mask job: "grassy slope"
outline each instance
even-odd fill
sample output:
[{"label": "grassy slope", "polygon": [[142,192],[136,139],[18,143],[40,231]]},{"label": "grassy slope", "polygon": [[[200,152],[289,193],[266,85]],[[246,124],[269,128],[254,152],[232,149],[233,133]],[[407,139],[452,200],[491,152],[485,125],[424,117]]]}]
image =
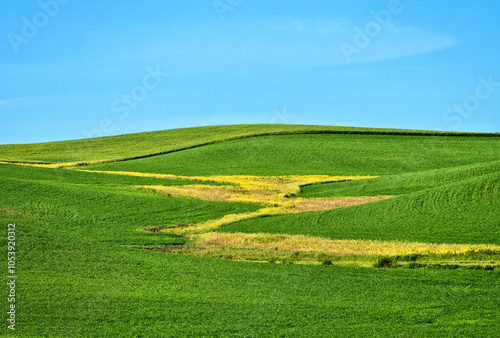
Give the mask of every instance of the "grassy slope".
[{"label": "grassy slope", "polygon": [[106,164],[90,167],[101,170],[116,170],[161,173],[184,175],[220,175],[243,174],[266,175],[318,174],[341,175],[383,175],[443,168],[489,161],[498,160],[500,151],[500,138],[492,137],[452,137],[392,135],[326,135],[291,135],[269,136],[231,141],[144,159]]},{"label": "grassy slope", "polygon": [[304,187],[301,197],[361,196],[368,195],[402,195],[396,198],[369,204],[322,212],[281,216],[243,221],[224,227],[220,231],[227,232],[303,234],[330,238],[353,239],[397,240],[415,242],[447,243],[500,244],[500,160],[484,163],[411,173],[387,175],[375,179],[324,184]]},{"label": "grassy slope", "polygon": [[[318,133],[361,133],[394,134],[436,134],[432,131],[421,131],[386,129],[355,128],[351,127],[323,126],[295,125],[266,125],[236,125],[190,128],[167,130],[88,139],[34,144],[0,145],[0,161],[26,161],[48,163],[55,163],[81,161],[91,161],[114,160],[133,158],[174,151],[228,140],[267,134],[320,132]],[[470,133],[439,133],[453,135],[470,135]],[[484,134],[488,136],[499,136],[496,134]]]},{"label": "grassy slope", "polygon": [[162,179],[156,178],[140,177],[120,175],[114,175],[102,173],[94,173],[82,171],[59,169],[52,169],[4,164],[0,164],[0,171],[3,178],[12,178],[48,182],[69,183],[90,186],[124,187],[134,185],[174,185],[197,184],[220,185],[216,183],[186,180]]},{"label": "grassy slope", "polygon": [[[115,241],[127,245],[149,245],[148,241],[158,242],[158,238],[148,233],[139,232],[142,228],[170,225],[201,222],[212,218],[217,218],[229,213],[236,213],[256,210],[257,206],[244,204],[212,202],[190,199],[168,198],[163,196],[126,189],[113,188],[105,185],[94,185],[42,180],[49,171],[44,169],[41,176],[39,168],[29,168],[33,173],[32,178],[26,177],[26,168],[13,165],[0,165],[1,172],[0,183],[3,193],[0,205],[0,210],[10,210],[35,219],[40,218],[46,218],[50,222],[56,222],[60,219],[77,223],[83,222],[81,230],[78,234],[73,235],[72,229],[60,228],[70,238],[79,238],[83,235],[87,238],[96,238],[108,242]],[[82,173],[69,171],[64,171],[65,175],[78,177]],[[83,173],[89,176],[102,174]],[[96,227],[96,222],[103,225]],[[55,226],[54,231],[59,228]]]},{"label": "grassy slope", "polygon": [[268,133],[295,132],[321,130],[325,131],[348,131],[371,130],[362,128],[285,125],[232,125],[228,126],[204,127],[157,131],[98,138],[35,144],[0,145],[0,160],[15,161],[28,161],[54,163],[78,161],[92,161],[131,158],[172,151],[230,139],[234,139]]},{"label": "grassy slope", "polygon": [[500,172],[500,161],[488,162],[443,169],[427,170],[423,171],[400,174],[387,175],[368,180],[350,181],[329,183],[310,185],[302,187],[300,197],[329,197],[352,196],[398,195],[438,186],[449,183],[463,181],[472,178],[489,174]]},{"label": "grassy slope", "polygon": [[271,217],[242,221],[219,229],[223,232],[270,233],[301,234],[337,239],[370,239],[388,241],[395,240],[413,242],[473,244],[500,244],[500,174],[495,173],[455,183],[452,183],[403,195],[386,200],[367,204],[320,212]]},{"label": "grassy slope", "polygon": [[[177,238],[149,234],[135,231],[145,225],[197,221],[229,211],[240,211],[245,205],[217,204],[100,187],[41,181],[34,182],[2,176],[0,184],[7,189],[0,196],[0,206],[18,213],[0,212],[1,224],[16,222],[18,268],[16,336],[94,337],[161,336],[167,337],[190,336],[298,336],[309,335],[330,337],[334,335],[353,336],[394,336],[404,333],[410,336],[451,336],[459,334],[469,336],[486,336],[498,330],[499,303],[491,300],[499,294],[498,271],[406,270],[392,270],[241,263],[181,256],[131,249],[130,244],[163,244],[180,242]],[[2,259],[0,269],[6,271],[6,262]],[[6,301],[0,306],[5,313]]]},{"label": "grassy slope", "polygon": [[[137,231],[143,227],[204,221],[227,213],[253,210],[254,206],[182,199],[113,188],[130,184],[153,184],[159,180],[6,165],[0,165],[0,223],[17,223],[18,291],[18,336],[175,336],[399,336],[491,336],[500,330],[499,271],[439,270],[393,270],[243,263],[181,256],[131,249],[129,245],[153,245],[181,243],[181,239],[164,234],[151,234]],[[499,193],[498,163],[480,165],[476,163],[498,160],[499,138],[447,138],[369,135],[301,135],[258,138],[223,143],[137,161],[108,164],[115,171],[119,165],[130,165],[143,171],[157,169],[176,174],[275,174],[340,172],[364,171],[390,175],[365,183],[373,194],[392,189],[402,196],[371,204],[330,211],[263,219],[238,223],[238,227],[259,227],[279,232],[280,221],[286,233],[316,231],[327,237],[336,236],[405,239],[425,238],[442,242],[459,241],[471,242],[484,238],[497,244]],[[77,149],[71,143],[27,146],[0,146],[0,158],[61,162],[126,157],[154,143],[155,150],[168,148],[157,142],[168,132],[159,132],[154,142],[146,134],[122,137],[128,141],[138,139],[127,148],[112,138],[94,140]],[[221,130],[207,128],[205,135],[198,133],[203,129],[175,131],[185,144],[218,137]],[[365,189],[352,185],[332,193],[340,195]],[[303,195],[327,194],[326,190],[312,188]],[[1,260],[0,269],[6,271],[6,260]],[[181,147],[173,141],[167,147]],[[332,156],[325,161],[320,156]],[[4,301],[0,306],[6,312]]]}]

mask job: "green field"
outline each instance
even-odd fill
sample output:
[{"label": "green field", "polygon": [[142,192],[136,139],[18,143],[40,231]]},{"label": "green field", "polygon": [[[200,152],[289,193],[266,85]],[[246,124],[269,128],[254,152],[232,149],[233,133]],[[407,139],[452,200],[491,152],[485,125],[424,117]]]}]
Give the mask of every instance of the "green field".
[{"label": "green field", "polygon": [[[16,331],[8,329],[8,286],[4,282],[0,336],[39,337],[330,337],[338,336],[423,337],[495,337],[500,331],[500,245],[500,136],[496,134],[466,134],[419,131],[316,126],[240,125],[183,129],[82,140],[40,144],[0,146],[0,223],[3,230],[1,270],[7,282],[8,224],[15,223]],[[485,245],[494,249],[449,253],[395,257],[324,255],[318,247],[312,255],[298,249],[291,257],[304,257],[304,261],[285,259],[287,250],[264,251],[263,259],[241,259],[238,247],[196,248],[197,237],[189,234],[192,227],[233,215],[255,214],[268,206],[257,203],[174,196],[139,187],[163,186],[170,190],[190,186],[190,193],[199,189],[237,189],[239,184],[206,176],[254,175],[263,178],[294,175],[373,176],[379,177],[307,185],[285,199],[331,199],[347,197],[391,197],[379,201],[327,210],[269,214],[225,223],[212,230],[215,236],[276,234],[348,241],[468,246]],[[18,165],[17,163],[78,163],[77,167],[62,169]],[[392,268],[376,268],[383,259],[393,261]],[[131,172],[143,174],[108,174],[101,171]],[[167,179],[148,174],[177,175]],[[158,227],[159,232],[141,231]]]}]

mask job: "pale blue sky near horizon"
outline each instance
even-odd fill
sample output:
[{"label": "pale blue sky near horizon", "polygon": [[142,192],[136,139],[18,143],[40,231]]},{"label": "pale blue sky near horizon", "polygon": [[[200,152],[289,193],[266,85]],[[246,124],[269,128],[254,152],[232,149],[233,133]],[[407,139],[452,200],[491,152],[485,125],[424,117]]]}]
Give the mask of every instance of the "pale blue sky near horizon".
[{"label": "pale blue sky near horizon", "polygon": [[56,0],[24,1],[2,0],[0,7],[0,144],[44,142],[207,125],[234,124],[281,123],[484,132],[500,132],[500,1],[362,0],[273,1],[259,0],[136,1]]}]

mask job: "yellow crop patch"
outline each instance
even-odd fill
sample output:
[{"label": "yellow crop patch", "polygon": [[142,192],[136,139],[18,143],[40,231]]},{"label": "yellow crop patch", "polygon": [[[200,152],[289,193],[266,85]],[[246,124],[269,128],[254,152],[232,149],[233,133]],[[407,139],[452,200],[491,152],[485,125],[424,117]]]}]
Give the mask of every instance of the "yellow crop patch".
[{"label": "yellow crop patch", "polygon": [[13,164],[25,166],[30,166],[34,167],[47,168],[57,169],[62,168],[67,168],[76,167],[82,165],[82,163],[78,162],[59,163],[53,164],[32,163],[24,162],[8,162],[0,161],[0,163],[5,164]]},{"label": "yellow crop patch", "polygon": [[[296,176],[275,176],[271,177],[255,176],[216,176],[208,177],[192,176],[194,177],[150,174],[156,177],[171,178],[227,184],[223,186],[217,186],[198,184],[191,184],[179,186],[165,186],[161,185],[147,186],[134,186],[129,188],[151,191],[177,197],[193,198],[211,201],[233,202],[259,204],[266,207],[255,212],[224,216],[223,218],[185,227],[172,229],[164,229],[163,232],[171,232],[186,236],[214,230],[224,225],[246,219],[260,217],[267,215],[274,215],[331,209],[361,204],[389,198],[391,196],[317,198],[287,198],[300,192],[300,186],[309,184],[373,178],[368,176],[336,176],[318,175]],[[131,174],[139,176],[138,172]]]},{"label": "yellow crop patch", "polygon": [[300,235],[264,234],[224,233],[212,233],[199,234],[191,246],[197,248],[205,247],[210,248],[216,247],[238,249],[269,249],[309,253],[321,253],[333,256],[391,256],[417,254],[431,254],[442,255],[449,254],[454,255],[461,254],[472,251],[487,250],[491,250],[500,251],[500,246],[492,245],[446,244],[410,243],[394,241],[392,242],[387,242],[368,240],[336,240]]},{"label": "yellow crop patch", "polygon": [[[180,235],[189,239],[189,243],[181,247],[169,247],[152,249],[166,252],[208,257],[221,257],[233,260],[283,262],[305,264],[334,264],[356,266],[381,266],[379,264],[402,264],[398,262],[379,263],[380,257],[421,257],[418,264],[449,264],[472,265],[499,264],[500,246],[488,245],[408,243],[404,242],[385,242],[369,240],[335,240],[317,237],[293,235],[261,234],[230,234],[213,232],[221,227],[231,223],[258,217],[332,209],[383,200],[392,196],[313,198],[289,197],[299,194],[301,185],[318,183],[373,178],[368,176],[328,176],[324,175],[264,177],[254,176],[214,176],[210,177],[145,174],[132,173],[133,175],[163,178],[170,178],[227,184],[222,186],[198,184],[189,184],[181,186],[135,186],[129,188],[153,191],[174,197],[194,198],[211,201],[235,202],[259,204],[264,207],[254,212],[226,215],[222,218],[195,224],[161,228],[154,230]],[[478,258],[482,253],[486,251],[485,258]]]},{"label": "yellow crop patch", "polygon": [[[299,235],[224,233],[213,232],[221,227],[231,223],[253,218],[332,209],[368,203],[389,198],[392,196],[372,196],[321,198],[310,198],[292,197],[299,194],[303,185],[375,178],[375,176],[339,176],[317,175],[291,176],[253,176],[249,175],[219,176],[191,176],[115,171],[102,171],[80,170],[89,172],[177,180],[195,181],[221,184],[223,185],[189,184],[174,186],[153,185],[147,186],[131,186],[127,188],[149,191],[176,197],[202,199],[200,200],[258,204],[263,207],[256,211],[230,215],[196,224],[169,225],[143,230],[153,232],[166,232],[183,236],[188,239],[188,243],[180,247],[151,248],[149,249],[196,256],[217,257],[238,260],[284,262],[306,264],[335,264],[357,266],[374,266],[374,261],[381,257],[401,257],[414,255],[425,256],[418,262],[428,263],[471,265],[500,265],[500,246],[490,245],[409,243],[396,241],[390,242],[367,240],[338,240]],[[16,163],[14,164],[48,168],[68,168],[82,166],[81,162],[53,164]],[[17,212],[6,209],[0,212],[10,215]]]},{"label": "yellow crop patch", "polygon": [[190,238],[194,235],[213,231],[225,225],[248,219],[266,216],[279,215],[290,213],[290,210],[282,207],[271,207],[267,208],[264,208],[254,212],[249,212],[237,214],[232,214],[226,215],[221,218],[183,227],[166,228],[160,231],[175,234]]},{"label": "yellow crop patch", "polygon": [[243,175],[221,176],[187,176],[167,174],[144,173],[140,172],[112,171],[84,170],[79,170],[81,171],[119,175],[165,179],[185,180],[216,183],[227,184],[240,187],[247,191],[262,192],[277,194],[283,196],[296,194],[300,192],[300,186],[311,184],[320,183],[336,182],[354,180],[375,178],[378,176],[337,176],[319,175],[287,176],[259,176]]},{"label": "yellow crop patch", "polygon": [[216,220],[212,220],[202,223],[180,228],[162,230],[165,232],[172,232],[180,235],[189,236],[207,231],[212,231],[224,225],[242,220],[247,219],[271,215],[278,215],[311,211],[325,210],[361,204],[385,199],[391,196],[355,197],[313,198],[287,198],[276,194],[272,194],[264,191],[250,191],[246,190],[242,187],[226,186],[184,185],[186,186],[137,186],[132,188],[139,189],[149,190],[172,196],[194,198],[212,201],[235,202],[261,204],[266,207],[257,211],[233,215],[227,215],[220,219]]},{"label": "yellow crop patch", "polygon": [[500,245],[439,244],[372,241],[374,240],[336,240],[299,235],[224,233],[217,233],[209,232],[195,236],[186,245],[173,247],[155,248],[149,249],[170,253],[204,257],[218,257],[232,260],[303,264],[331,264],[349,266],[367,267],[380,266],[380,259],[386,257],[391,265],[400,266],[415,264],[426,266],[437,264],[447,264],[478,267],[493,266],[500,266]]},{"label": "yellow crop patch", "polygon": [[264,208],[254,212],[226,215],[220,219],[210,220],[202,223],[179,227],[163,227],[158,231],[173,233],[187,237],[213,230],[225,225],[247,219],[271,215],[280,215],[290,213],[325,210],[361,204],[385,199],[392,196],[350,197],[322,198],[288,198],[301,192],[300,187],[304,185],[375,178],[377,176],[330,176],[326,175],[258,176],[245,175],[221,176],[182,176],[178,175],[117,171],[98,171],[80,170],[89,172],[142,177],[195,181],[225,184],[221,186],[198,184],[189,184],[178,186],[153,185],[149,186],[130,186],[131,189],[150,191],[176,197],[193,198],[212,201],[259,204]]},{"label": "yellow crop patch", "polygon": [[182,186],[133,186],[134,189],[148,190],[172,196],[194,198],[210,201],[218,201],[248,203],[263,204],[261,205],[287,207],[299,211],[313,211],[329,209],[365,203],[387,198],[390,196],[360,197],[346,197],[324,198],[288,198],[265,191],[257,190],[247,190],[243,187],[225,186],[191,185],[186,185]]}]

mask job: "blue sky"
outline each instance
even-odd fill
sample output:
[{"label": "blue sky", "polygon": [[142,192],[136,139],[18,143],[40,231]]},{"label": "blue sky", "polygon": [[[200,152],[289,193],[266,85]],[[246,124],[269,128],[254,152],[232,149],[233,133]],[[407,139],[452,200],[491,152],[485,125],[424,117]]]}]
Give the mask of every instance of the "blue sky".
[{"label": "blue sky", "polygon": [[62,140],[204,125],[255,123],[285,123],[492,132],[500,132],[500,2],[495,0],[454,1],[416,0],[318,0],[314,1],[284,0],[203,0],[181,1],[156,0],[142,1],[51,0],[31,1],[3,0],[0,5],[0,143],[24,143]]}]

